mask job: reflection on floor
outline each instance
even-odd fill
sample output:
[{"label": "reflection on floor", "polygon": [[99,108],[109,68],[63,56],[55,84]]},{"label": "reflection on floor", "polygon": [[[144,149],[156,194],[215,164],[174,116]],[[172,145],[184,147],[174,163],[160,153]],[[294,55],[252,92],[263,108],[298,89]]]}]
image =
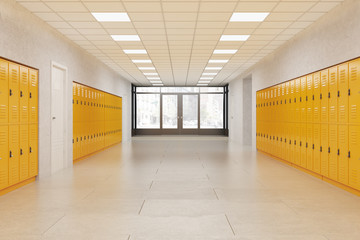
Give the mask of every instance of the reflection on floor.
[{"label": "reflection on floor", "polygon": [[73,169],[69,169],[15,191],[0,198],[0,240],[74,239],[79,240],[173,240],[274,240],[360,240],[360,198],[250,149],[242,148],[222,137],[136,137],[131,142],[116,146],[80,162],[75,165]]}]

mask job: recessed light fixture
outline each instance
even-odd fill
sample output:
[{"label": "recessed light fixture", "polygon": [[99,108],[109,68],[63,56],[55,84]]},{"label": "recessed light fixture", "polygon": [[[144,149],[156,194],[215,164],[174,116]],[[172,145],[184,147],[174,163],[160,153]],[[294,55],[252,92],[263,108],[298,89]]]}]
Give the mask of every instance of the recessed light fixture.
[{"label": "recessed light fixture", "polygon": [[98,12],[93,12],[91,13],[97,21],[102,22],[129,22],[131,21],[127,13],[123,12],[117,12],[119,13],[113,12],[104,13]]},{"label": "recessed light fixture", "polygon": [[159,74],[157,73],[143,73],[144,75],[149,76],[156,76]]},{"label": "recessed light fixture", "polygon": [[152,63],[152,61],[150,60],[132,60],[133,63]]},{"label": "recessed light fixture", "polygon": [[197,84],[197,86],[208,86],[208,84]]},{"label": "recessed light fixture", "polygon": [[220,41],[245,41],[251,36],[249,35],[222,35],[220,39]]},{"label": "recessed light fixture", "polygon": [[150,81],[150,83],[155,84],[162,84],[162,81]]},{"label": "recessed light fixture", "polygon": [[141,41],[139,36],[137,35],[111,35],[111,37],[112,37],[114,41]]},{"label": "recessed light fixture", "polygon": [[202,75],[207,76],[214,76],[218,74],[216,73],[202,73]]},{"label": "recessed light fixture", "polygon": [[140,70],[155,70],[155,67],[139,67]]},{"label": "recessed light fixture", "polygon": [[232,50],[228,49],[230,50],[224,49],[225,50],[217,49],[213,51],[213,54],[234,54],[239,50],[234,50],[230,49]]},{"label": "recessed light fixture", "polygon": [[223,68],[221,67],[206,67],[205,70],[220,70]]},{"label": "recessed light fixture", "polygon": [[147,51],[143,49],[133,49],[135,50],[131,49],[126,49],[124,50],[123,50],[125,54],[147,54]]},{"label": "recessed light fixture", "polygon": [[212,77],[200,77],[200,80],[211,80],[215,78]]},{"label": "recessed light fixture", "polygon": [[200,81],[202,80],[198,81],[198,84],[207,84],[211,82],[212,81]]},{"label": "recessed light fixture", "polygon": [[225,60],[211,59],[213,60],[209,60],[209,63],[226,63],[230,60]]},{"label": "recessed light fixture", "polygon": [[147,77],[148,80],[160,80],[160,77]]},{"label": "recessed light fixture", "polygon": [[151,84],[154,86],[164,86],[164,84]]},{"label": "recessed light fixture", "polygon": [[235,12],[230,19],[230,22],[261,22],[265,20],[265,18],[270,14],[267,12],[258,13],[240,12]]}]

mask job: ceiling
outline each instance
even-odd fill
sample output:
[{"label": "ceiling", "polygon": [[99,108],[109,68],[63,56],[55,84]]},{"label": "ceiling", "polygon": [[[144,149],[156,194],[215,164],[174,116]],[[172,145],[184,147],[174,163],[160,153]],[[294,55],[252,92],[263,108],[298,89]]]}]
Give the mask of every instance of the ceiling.
[{"label": "ceiling", "polygon": [[[185,0],[181,1],[167,0],[144,0],[140,1],[132,0],[106,0],[102,1],[90,0],[18,0],[16,1],[71,40],[106,64],[132,83],[145,86],[151,85],[149,77],[159,78],[165,86],[194,86],[198,84],[201,77],[214,78],[209,80],[210,86],[223,85],[231,81],[266,56],[339,4],[342,0],[247,0]],[[267,12],[270,14],[261,22],[229,22],[233,12]],[[131,22],[98,22],[91,12],[118,12],[127,13]],[[220,41],[221,35],[251,35],[246,41]],[[141,41],[114,41],[111,35],[138,35]],[[213,54],[214,50],[227,50],[225,49],[237,50],[236,54]],[[138,50],[145,49],[147,54],[127,54],[122,50]],[[143,59],[151,60],[153,63],[135,63],[131,60],[141,60]],[[230,60],[226,63],[209,63],[209,59],[216,60]],[[139,67],[154,67],[156,70],[140,70]],[[222,70],[205,70],[206,67],[218,67]],[[148,76],[143,73],[151,73],[156,74]],[[203,75],[204,71],[213,75]]]}]

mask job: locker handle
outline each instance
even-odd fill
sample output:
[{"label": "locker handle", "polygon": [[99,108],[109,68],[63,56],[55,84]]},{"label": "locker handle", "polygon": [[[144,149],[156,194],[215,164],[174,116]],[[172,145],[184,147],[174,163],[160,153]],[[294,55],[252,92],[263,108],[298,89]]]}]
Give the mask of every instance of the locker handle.
[{"label": "locker handle", "polygon": [[21,148],[20,151],[20,155],[23,155],[23,152]]},{"label": "locker handle", "polygon": [[32,152],[32,148],[30,146],[29,151],[31,154]]},{"label": "locker handle", "polygon": [[10,93],[9,93],[11,97],[12,95],[12,89],[10,89]]},{"label": "locker handle", "polygon": [[340,149],[338,149],[337,154],[338,155],[340,155]]},{"label": "locker handle", "polygon": [[328,147],[328,153],[330,153],[330,147]]},{"label": "locker handle", "polygon": [[289,140],[289,144],[291,144],[291,140]]},{"label": "locker handle", "polygon": [[306,96],[306,101],[308,101],[308,96]]},{"label": "locker handle", "polygon": [[313,150],[315,147],[313,143],[312,148]]},{"label": "locker handle", "polygon": [[302,97],[300,97],[300,102],[302,102]]},{"label": "locker handle", "polygon": [[348,96],[352,95],[351,94],[351,90],[349,88],[348,90]]},{"label": "locker handle", "polygon": [[300,140],[300,145],[299,143],[300,147],[302,146],[302,142]]},{"label": "locker handle", "polygon": [[331,94],[330,96],[330,92],[328,92],[328,98],[330,98]]},{"label": "locker handle", "polygon": [[314,94],[312,97],[312,100],[315,100]]},{"label": "locker handle", "polygon": [[296,103],[296,98],[294,98],[294,103]]},{"label": "locker handle", "polygon": [[13,157],[12,152],[11,150],[10,152],[10,158],[12,158]]},{"label": "locker handle", "polygon": [[23,94],[21,90],[20,93],[20,97],[23,97]]},{"label": "locker handle", "polygon": [[294,140],[294,145],[296,145],[296,140]]},{"label": "locker handle", "polygon": [[338,97],[340,97],[340,91],[338,91],[337,94]]},{"label": "locker handle", "polygon": [[322,146],[320,146],[320,152],[322,152]]},{"label": "locker handle", "polygon": [[348,154],[348,158],[351,158],[351,155],[349,150]]},{"label": "locker handle", "polygon": [[77,137],[76,139],[77,143],[79,140]]},{"label": "locker handle", "polygon": [[308,143],[306,143],[306,148],[308,148]]},{"label": "locker handle", "polygon": [[32,98],[32,93],[30,91],[29,95],[29,98]]},{"label": "locker handle", "polygon": [[322,94],[320,94],[320,99],[322,99]]}]

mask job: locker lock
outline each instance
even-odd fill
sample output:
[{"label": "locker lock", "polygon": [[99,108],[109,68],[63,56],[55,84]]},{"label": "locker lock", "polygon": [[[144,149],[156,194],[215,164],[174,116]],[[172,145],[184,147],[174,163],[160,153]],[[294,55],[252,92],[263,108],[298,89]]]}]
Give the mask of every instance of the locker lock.
[{"label": "locker lock", "polygon": [[23,155],[23,151],[24,150],[20,149],[20,155]]}]

